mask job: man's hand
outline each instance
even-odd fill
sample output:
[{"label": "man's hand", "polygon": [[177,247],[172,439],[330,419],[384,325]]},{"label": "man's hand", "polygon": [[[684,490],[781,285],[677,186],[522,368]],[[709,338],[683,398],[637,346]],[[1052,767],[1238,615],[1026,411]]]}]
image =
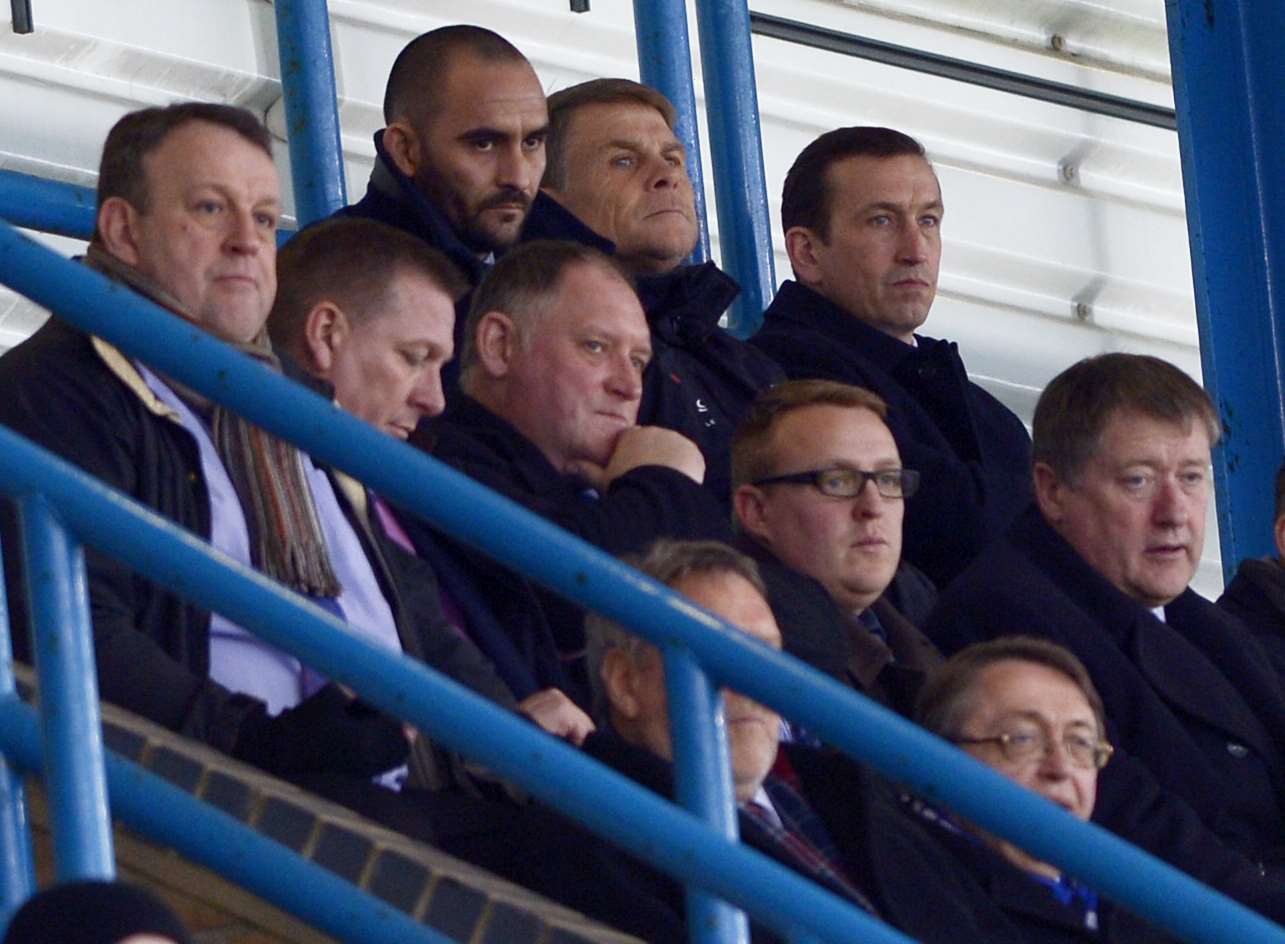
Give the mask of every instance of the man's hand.
[{"label": "man's hand", "polygon": [[586,463],[579,463],[573,471],[600,491],[605,491],[616,478],[636,468],[647,466],[665,466],[685,474],[699,484],[703,483],[705,471],[705,460],[696,444],[678,432],[663,427],[649,426],[634,426],[624,430],[618,438],[612,456],[605,468],[590,466]]},{"label": "man's hand", "polygon": [[243,719],[232,753],[239,758],[277,775],[323,772],[341,773],[360,778],[373,777],[405,762],[410,744],[401,722],[354,698],[337,684],[331,683],[298,705],[269,717],[262,708]]},{"label": "man's hand", "polygon": [[578,746],[582,744],[586,736],[595,730],[595,725],[589,717],[560,690],[551,688],[542,690],[529,696],[517,705],[520,711],[548,733],[572,742]]}]

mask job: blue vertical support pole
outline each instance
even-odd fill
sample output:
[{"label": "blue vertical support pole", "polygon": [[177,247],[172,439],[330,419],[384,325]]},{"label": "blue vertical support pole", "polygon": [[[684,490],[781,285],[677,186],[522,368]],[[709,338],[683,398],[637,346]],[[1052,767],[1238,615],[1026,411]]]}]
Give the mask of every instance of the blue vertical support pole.
[{"label": "blue vertical support pole", "polygon": [[[13,914],[35,890],[35,876],[23,785],[18,770],[4,757],[0,756],[0,934],[2,934]],[[0,548],[0,701],[16,701],[18,697],[13,670],[12,646],[2,562],[2,548]]]},{"label": "blue vertical support pole", "polygon": [[688,158],[688,172],[693,184],[700,237],[690,260],[692,264],[704,263],[710,256],[708,224],[698,123],[692,72],[692,60],[685,0],[633,0],[637,52],[641,82],[663,93],[676,108],[675,134],[685,145]]},{"label": "blue vertical support pole", "polygon": [[[675,800],[722,835],[734,840],[739,837],[735,796],[732,785],[721,693],[713,686],[695,658],[685,647],[669,646],[664,649],[664,664],[675,769]],[[690,944],[748,944],[748,924],[743,913],[727,903],[702,891],[690,887],[687,892],[687,911]]]},{"label": "blue vertical support pole", "polygon": [[346,204],[342,143],[336,96],[333,56],[326,0],[276,0],[275,7],[280,65],[296,215],[300,228],[329,215]]},{"label": "blue vertical support pole", "polygon": [[774,296],[775,280],[770,218],[763,160],[749,13],[747,0],[697,0],[696,7],[715,188],[723,268],[739,282],[742,291],[729,316],[728,329],[738,336],[747,337],[758,328],[764,310]]},{"label": "blue vertical support pole", "polygon": [[30,494],[19,501],[40,700],[46,783],[51,813],[55,868],[58,881],[114,878],[114,860],[107,797],[96,676],[83,551],[42,496]]},{"label": "blue vertical support pole", "polygon": [[1281,110],[1282,78],[1285,68],[1279,42],[1285,34],[1285,5],[1254,0],[1221,0],[1217,3],[1167,0],[1166,9],[1204,382],[1224,421],[1224,440],[1214,459],[1224,571],[1230,577],[1240,559],[1274,553],[1272,535],[1274,514],[1272,480],[1285,452],[1285,223],[1285,125]]}]

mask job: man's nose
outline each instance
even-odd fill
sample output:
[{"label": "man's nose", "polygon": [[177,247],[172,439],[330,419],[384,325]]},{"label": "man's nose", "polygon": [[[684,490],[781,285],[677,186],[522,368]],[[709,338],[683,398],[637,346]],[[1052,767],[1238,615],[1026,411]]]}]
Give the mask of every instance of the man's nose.
[{"label": "man's nose", "polygon": [[642,379],[641,372],[637,367],[632,359],[628,357],[621,357],[613,360],[611,369],[607,377],[607,386],[611,392],[627,400],[637,400],[641,398],[642,388]]},{"label": "man's nose", "polygon": [[1187,524],[1189,517],[1188,496],[1184,494],[1177,481],[1170,476],[1162,476],[1158,483],[1152,506],[1152,515],[1154,523],[1167,527],[1179,527]]},{"label": "man's nose", "polygon": [[520,141],[502,147],[497,166],[497,185],[519,190],[525,193],[531,193],[538,183],[539,173],[536,168],[537,163],[543,163],[537,159],[536,152],[527,150],[522,145]]},{"label": "man's nose", "polygon": [[920,264],[928,260],[929,252],[929,237],[916,222],[911,222],[902,227],[898,244],[898,259],[905,264]]},{"label": "man's nose", "polygon": [[228,213],[229,227],[226,240],[227,247],[233,251],[248,254],[257,254],[262,244],[262,230],[252,210],[233,210]]},{"label": "man's nose", "polygon": [[859,491],[853,498],[853,513],[855,517],[864,518],[880,517],[884,513],[887,500],[878,491],[875,480],[867,477],[863,481]]},{"label": "man's nose", "polygon": [[424,374],[416,383],[412,389],[410,405],[419,411],[421,416],[432,417],[438,416],[444,411],[445,405],[444,393],[441,381],[440,369],[435,367],[425,369]]}]

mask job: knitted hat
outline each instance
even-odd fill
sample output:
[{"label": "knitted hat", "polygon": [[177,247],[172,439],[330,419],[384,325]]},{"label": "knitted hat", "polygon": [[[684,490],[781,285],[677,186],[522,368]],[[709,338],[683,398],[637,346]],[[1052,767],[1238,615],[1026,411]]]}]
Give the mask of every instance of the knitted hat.
[{"label": "knitted hat", "polygon": [[15,914],[3,940],[3,944],[116,944],[132,935],[148,933],[170,938],[177,944],[192,944],[191,936],[169,907],[150,892],[140,887],[116,882],[96,881],[78,881],[55,885],[31,897]]}]

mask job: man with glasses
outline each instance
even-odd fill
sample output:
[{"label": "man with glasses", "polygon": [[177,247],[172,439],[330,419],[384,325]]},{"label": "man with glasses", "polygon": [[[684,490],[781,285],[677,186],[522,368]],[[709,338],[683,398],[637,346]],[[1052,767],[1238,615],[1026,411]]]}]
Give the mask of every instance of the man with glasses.
[{"label": "man with glasses", "polygon": [[744,538],[744,548],[759,561],[788,651],[907,715],[924,673],[942,661],[936,647],[913,625],[933,604],[932,588],[920,574],[900,563],[905,500],[916,493],[918,472],[903,468],[896,443],[885,422],[886,407],[881,399],[867,390],[828,380],[787,381],[759,396],[735,434],[732,455],[735,523]]},{"label": "man with glasses", "polygon": [[[1114,752],[1107,739],[1103,705],[1082,663],[1063,647],[1032,637],[1010,636],[967,647],[948,661],[928,682],[917,701],[916,720],[929,730],[958,745],[985,764],[1086,822],[1095,804],[1098,774]],[[1028,932],[1028,939],[1043,941],[1115,941],[1135,943],[1171,939],[1100,898],[1095,891],[1048,862],[929,803],[915,799],[910,805],[929,823],[968,872],[978,878],[1012,921]]]},{"label": "man with glasses", "polygon": [[972,642],[1022,631],[1062,644],[1083,660],[1105,704],[1111,738],[1122,754],[1103,774],[1094,819],[1118,831],[1126,820],[1145,830],[1134,842],[1159,842],[1158,854],[1171,858],[1180,843],[1205,841],[1154,817],[1139,819],[1141,792],[1159,790],[1157,804],[1183,800],[1225,844],[1266,865],[1279,864],[1285,845],[1285,700],[1267,656],[1247,629],[1188,588],[1201,556],[1210,494],[1210,447],[1220,437],[1218,414],[1205,392],[1179,369],[1154,357],[1114,353],[1081,361],[1052,380],[1039,400],[1034,416],[1034,505],[946,591],[925,630],[948,653]]}]

